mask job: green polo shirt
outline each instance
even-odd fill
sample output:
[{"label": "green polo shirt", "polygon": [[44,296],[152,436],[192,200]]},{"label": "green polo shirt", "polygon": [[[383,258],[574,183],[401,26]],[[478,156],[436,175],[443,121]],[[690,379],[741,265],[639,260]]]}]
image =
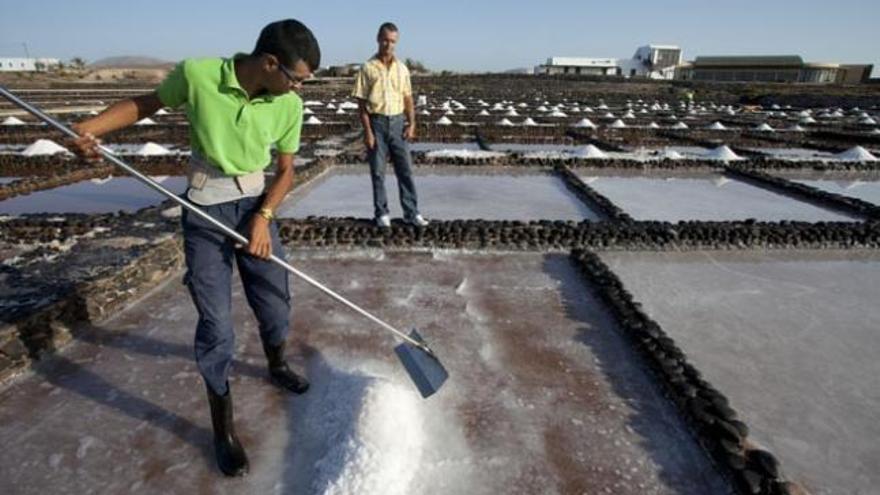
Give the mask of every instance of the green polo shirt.
[{"label": "green polo shirt", "polygon": [[251,99],[236,79],[233,60],[244,55],[238,54],[231,58],[188,59],[178,64],[157,89],[158,97],[164,105],[173,108],[183,105],[190,124],[190,148],[231,176],[241,175],[263,169],[271,163],[270,147],[275,144],[279,153],[294,153],[298,150],[303,116],[303,101],[296,93],[290,92],[280,96],[262,95]]}]

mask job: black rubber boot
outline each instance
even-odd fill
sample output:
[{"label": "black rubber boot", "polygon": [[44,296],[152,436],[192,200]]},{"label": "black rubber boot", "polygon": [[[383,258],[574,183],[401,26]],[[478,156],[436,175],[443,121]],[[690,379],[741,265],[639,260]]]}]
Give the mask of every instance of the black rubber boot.
[{"label": "black rubber boot", "polygon": [[269,372],[272,382],[279,386],[296,394],[301,394],[306,392],[309,387],[309,383],[305,378],[298,375],[291,370],[284,358],[284,353],[285,343],[283,342],[277,346],[270,346],[263,342],[263,348],[268,361]]},{"label": "black rubber boot", "polygon": [[218,395],[207,386],[214,434],[214,443],[217,461],[220,469],[226,476],[242,476],[248,472],[249,464],[246,454],[235,433],[233,421],[233,407],[231,395],[229,388],[225,396]]}]

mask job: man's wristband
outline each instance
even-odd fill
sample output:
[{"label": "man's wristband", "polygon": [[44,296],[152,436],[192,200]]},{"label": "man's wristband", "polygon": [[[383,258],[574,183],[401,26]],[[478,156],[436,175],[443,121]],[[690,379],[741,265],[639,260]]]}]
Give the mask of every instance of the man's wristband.
[{"label": "man's wristband", "polygon": [[273,220],[275,217],[272,209],[264,207],[259,209],[258,214],[267,220]]}]

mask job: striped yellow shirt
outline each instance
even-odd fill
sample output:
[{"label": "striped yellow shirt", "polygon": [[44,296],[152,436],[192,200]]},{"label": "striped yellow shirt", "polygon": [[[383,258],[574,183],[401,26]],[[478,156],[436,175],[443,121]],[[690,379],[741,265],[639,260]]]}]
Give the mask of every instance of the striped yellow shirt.
[{"label": "striped yellow shirt", "polygon": [[398,115],[404,113],[404,97],[412,94],[409,69],[395,57],[390,66],[386,66],[378,57],[374,56],[364,64],[356,77],[352,96],[366,101],[369,114],[392,115]]}]

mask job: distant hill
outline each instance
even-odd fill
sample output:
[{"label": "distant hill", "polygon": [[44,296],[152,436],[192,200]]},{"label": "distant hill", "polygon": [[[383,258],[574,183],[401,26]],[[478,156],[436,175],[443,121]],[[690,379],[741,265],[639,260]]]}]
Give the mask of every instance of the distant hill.
[{"label": "distant hill", "polygon": [[170,66],[175,63],[151,57],[141,56],[116,56],[101,59],[89,64],[89,68],[111,68],[115,67],[126,68],[148,68]]}]

